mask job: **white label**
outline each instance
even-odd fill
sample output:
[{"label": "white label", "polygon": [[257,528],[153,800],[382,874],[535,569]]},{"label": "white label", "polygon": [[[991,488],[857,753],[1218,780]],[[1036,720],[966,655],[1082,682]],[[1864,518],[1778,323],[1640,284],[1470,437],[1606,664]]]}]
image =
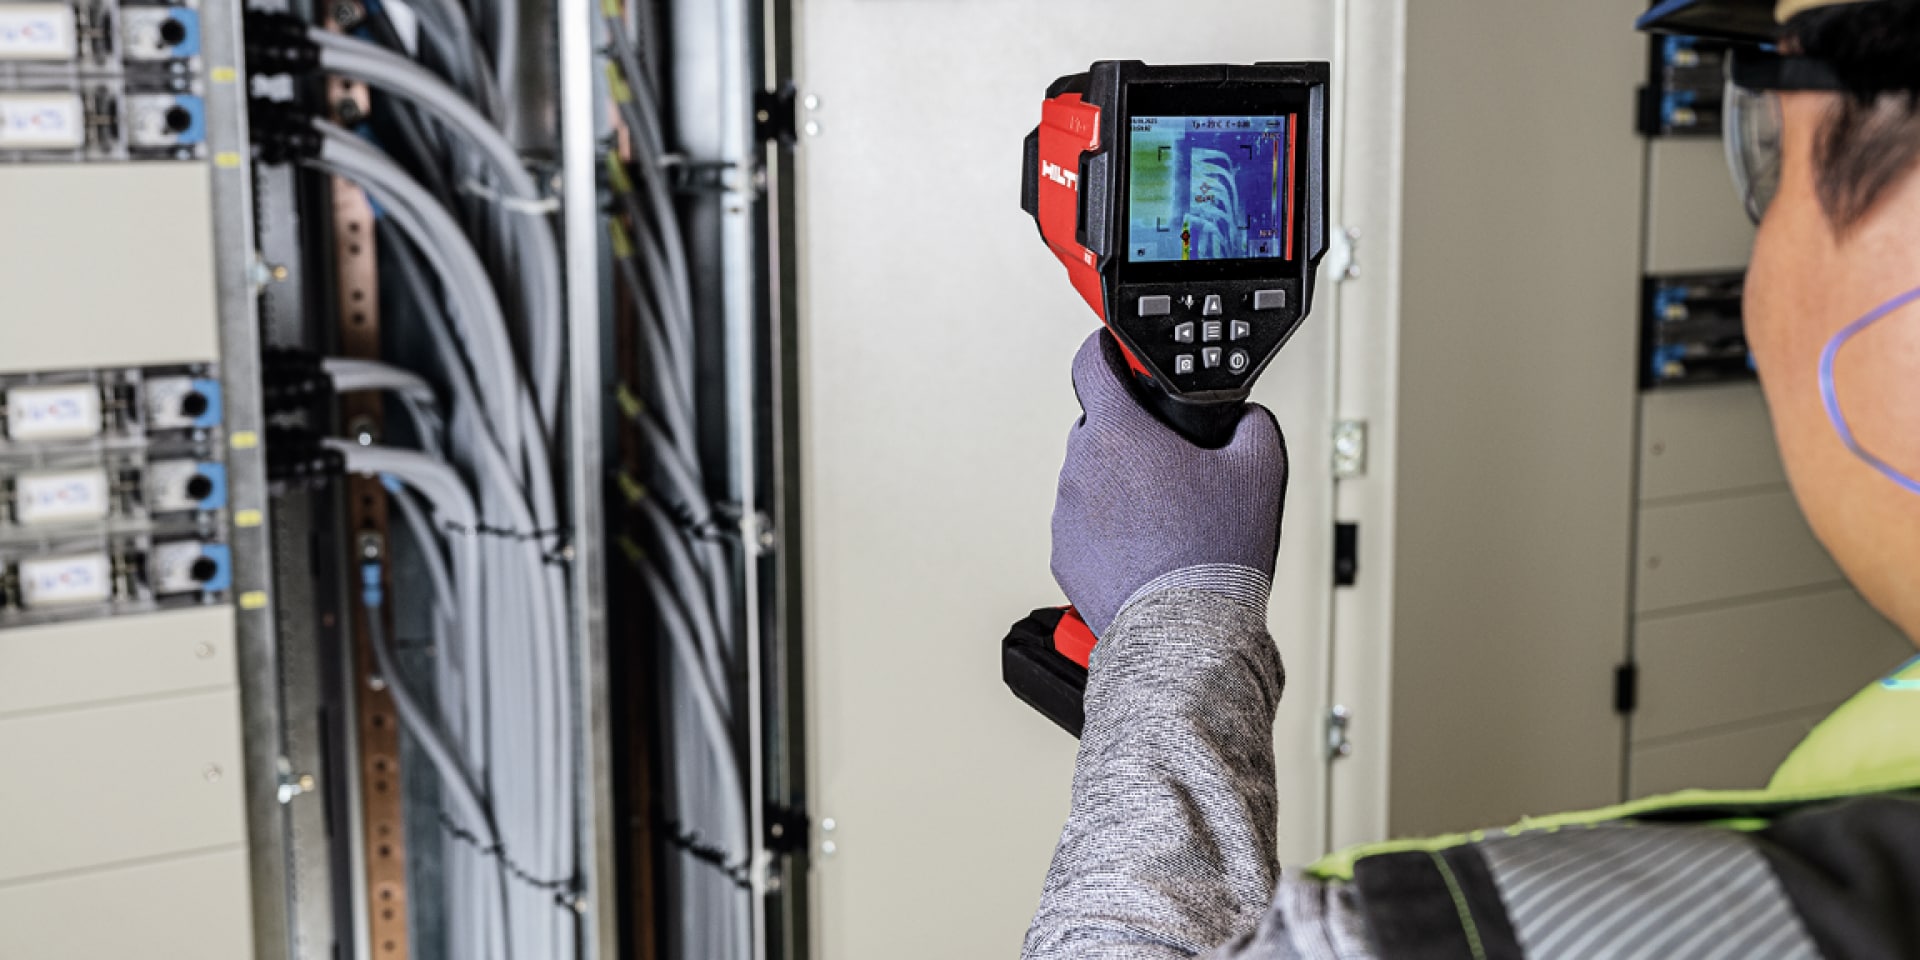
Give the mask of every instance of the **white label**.
[{"label": "white label", "polygon": [[0,150],[78,149],[86,144],[85,116],[81,96],[70,93],[8,93],[0,96]]},{"label": "white label", "polygon": [[105,553],[24,560],[17,566],[21,602],[26,608],[104,602],[112,596],[111,562]]},{"label": "white label", "polygon": [[7,433],[15,441],[93,437],[102,432],[101,398],[97,387],[92,384],[72,384],[59,386],[20,387],[9,390],[6,395]]},{"label": "white label", "polygon": [[75,58],[77,47],[74,13],[70,5],[50,3],[0,3],[0,60],[48,60],[67,61]]},{"label": "white label", "polygon": [[18,477],[15,484],[15,518],[20,525],[27,526],[105,518],[109,511],[109,487],[106,471],[98,469],[28,474]]}]

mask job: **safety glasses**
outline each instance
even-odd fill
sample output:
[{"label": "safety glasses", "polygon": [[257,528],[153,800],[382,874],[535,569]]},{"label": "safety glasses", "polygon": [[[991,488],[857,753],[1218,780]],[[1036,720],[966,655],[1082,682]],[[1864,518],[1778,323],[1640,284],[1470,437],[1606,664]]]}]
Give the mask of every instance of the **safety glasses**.
[{"label": "safety glasses", "polygon": [[1831,66],[1822,61],[1749,48],[1735,48],[1727,59],[1727,82],[1723,105],[1723,134],[1730,171],[1750,218],[1758,225],[1778,191],[1780,180],[1782,117],[1779,93],[1795,91],[1839,91],[1844,90]]}]

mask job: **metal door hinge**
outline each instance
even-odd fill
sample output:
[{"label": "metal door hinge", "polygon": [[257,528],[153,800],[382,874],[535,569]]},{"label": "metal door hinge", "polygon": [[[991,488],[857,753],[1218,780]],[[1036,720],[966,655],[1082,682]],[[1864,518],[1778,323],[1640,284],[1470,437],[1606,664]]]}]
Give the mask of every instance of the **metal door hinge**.
[{"label": "metal door hinge", "polygon": [[1368,421],[1355,419],[1338,421],[1335,426],[1333,442],[1334,454],[1334,475],[1336,479],[1354,479],[1365,475],[1368,461]]},{"label": "metal door hinge", "polygon": [[764,813],[766,834],[764,845],[767,851],[777,856],[786,856],[806,849],[809,841],[810,820],[806,811],[769,804]]},{"label": "metal door hinge", "polygon": [[1345,758],[1353,753],[1354,748],[1349,736],[1349,730],[1353,719],[1351,711],[1344,706],[1336,705],[1328,713],[1326,732],[1326,749],[1329,762]]},{"label": "metal door hinge", "polygon": [[1334,586],[1339,587],[1349,587],[1357,584],[1358,568],[1358,523],[1336,523],[1334,542]]},{"label": "metal door hinge", "polygon": [[1323,276],[1329,276],[1336,283],[1360,278],[1361,272],[1358,251],[1361,237],[1359,229],[1336,227],[1329,234],[1329,248],[1323,262]]},{"label": "metal door hinge", "polygon": [[1637,710],[1638,692],[1638,666],[1632,662],[1627,662],[1616,667],[1614,682],[1614,705],[1616,712],[1622,715],[1632,714]]}]

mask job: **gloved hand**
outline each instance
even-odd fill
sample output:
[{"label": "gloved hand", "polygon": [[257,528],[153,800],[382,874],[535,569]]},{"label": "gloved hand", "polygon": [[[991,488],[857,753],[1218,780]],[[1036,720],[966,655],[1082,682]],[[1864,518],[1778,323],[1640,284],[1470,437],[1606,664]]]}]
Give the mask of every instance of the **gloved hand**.
[{"label": "gloved hand", "polygon": [[1250,403],[1229,444],[1220,450],[1202,450],[1163,424],[1141,406],[1124,379],[1132,376],[1118,347],[1105,332],[1096,332],[1081,347],[1073,367],[1074,386],[1085,415],[1071,430],[1053,518],[1052,571],[1066,595],[1098,638],[1129,603],[1172,588],[1213,592],[1264,614],[1271,588],[1288,472],[1285,442],[1271,412]]}]

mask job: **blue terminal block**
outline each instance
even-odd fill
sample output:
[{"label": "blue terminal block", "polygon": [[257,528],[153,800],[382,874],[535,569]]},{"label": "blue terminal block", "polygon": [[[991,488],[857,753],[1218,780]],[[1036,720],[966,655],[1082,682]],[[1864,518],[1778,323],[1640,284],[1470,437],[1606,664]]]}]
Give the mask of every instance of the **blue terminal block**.
[{"label": "blue terminal block", "polygon": [[225,508],[228,502],[228,482],[225,464],[209,462],[200,464],[197,469],[198,475],[207,480],[210,485],[210,492],[200,500],[200,509],[204,511],[215,511]]},{"label": "blue terminal block", "polygon": [[217,427],[223,422],[224,416],[221,381],[210,379],[194,379],[192,389],[206,400],[206,408],[195,420],[193,426],[197,428],[208,429]]},{"label": "blue terminal block", "polygon": [[182,7],[176,7],[169,12],[173,23],[177,24],[182,38],[173,45],[172,54],[176,59],[188,59],[199,55],[201,51],[201,26],[198,10]]},{"label": "blue terminal block", "polygon": [[230,547],[224,544],[208,544],[203,547],[202,556],[216,565],[216,570],[213,576],[202,582],[202,591],[209,594],[226,592],[232,588],[232,557]]},{"label": "blue terminal block", "polygon": [[205,106],[203,98],[193,95],[179,95],[176,100],[176,107],[185,111],[192,118],[186,128],[177,132],[176,144],[183,146],[194,146],[204,143],[206,136]]}]

